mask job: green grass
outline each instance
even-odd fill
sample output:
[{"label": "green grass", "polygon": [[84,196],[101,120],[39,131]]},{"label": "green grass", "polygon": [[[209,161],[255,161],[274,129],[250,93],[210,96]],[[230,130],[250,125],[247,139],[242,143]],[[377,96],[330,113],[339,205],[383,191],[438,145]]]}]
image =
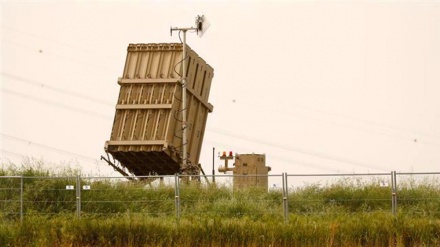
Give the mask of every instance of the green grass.
[{"label": "green grass", "polygon": [[256,220],[248,217],[234,218],[223,218],[219,217],[211,218],[201,217],[197,219],[183,217],[177,225],[173,217],[147,217],[142,214],[126,214],[104,218],[88,217],[83,217],[79,219],[71,215],[58,215],[54,217],[34,216],[27,217],[22,223],[16,222],[2,223],[0,230],[0,246],[157,246],[392,246],[395,241],[398,246],[440,246],[440,221],[427,218],[420,218],[416,219],[400,215],[396,218],[386,213],[361,213],[354,215],[342,215],[334,216],[330,215],[318,216],[291,215],[288,223],[275,219],[267,218],[263,220]]},{"label": "green grass", "polygon": [[[313,185],[290,188],[288,197],[289,217],[286,222],[283,216],[282,191],[265,192],[260,189],[233,190],[224,186],[203,186],[199,184],[180,183],[180,219],[176,218],[174,186],[160,185],[151,187],[142,182],[128,182],[109,180],[89,180],[82,178],[80,183],[90,185],[92,190],[81,192],[81,218],[76,217],[76,191],[66,191],[66,183],[75,185],[78,170],[68,169],[56,173],[39,165],[31,164],[22,167],[8,166],[0,169],[0,176],[25,175],[23,199],[24,219],[19,221],[21,178],[0,178],[0,246],[395,246],[440,246],[440,188],[437,181],[426,181],[419,183],[402,181],[398,193],[398,215],[392,215],[390,189],[378,187],[377,183],[346,179],[324,186]],[[39,178],[40,176],[53,177],[57,179]]]}]

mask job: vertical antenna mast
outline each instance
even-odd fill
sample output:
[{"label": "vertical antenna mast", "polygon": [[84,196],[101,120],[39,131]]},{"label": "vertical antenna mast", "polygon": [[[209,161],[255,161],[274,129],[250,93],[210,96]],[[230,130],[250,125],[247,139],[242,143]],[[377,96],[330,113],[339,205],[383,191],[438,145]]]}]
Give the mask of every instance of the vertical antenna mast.
[{"label": "vertical antenna mast", "polygon": [[187,91],[186,86],[186,69],[187,65],[186,38],[186,32],[190,30],[196,31],[199,37],[202,37],[204,33],[208,28],[210,24],[204,16],[205,15],[197,15],[195,22],[196,27],[181,28],[175,27],[171,27],[170,30],[171,36],[173,31],[183,32],[183,57],[181,81],[182,91],[182,105],[181,103],[182,120],[182,168],[183,169],[187,168],[187,126],[186,95]]}]

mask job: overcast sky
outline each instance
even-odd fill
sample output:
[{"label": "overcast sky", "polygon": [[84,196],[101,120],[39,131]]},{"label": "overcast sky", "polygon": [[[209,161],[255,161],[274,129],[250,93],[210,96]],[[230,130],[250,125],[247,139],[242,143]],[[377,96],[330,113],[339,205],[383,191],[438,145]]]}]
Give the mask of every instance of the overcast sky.
[{"label": "overcast sky", "polygon": [[202,38],[189,32],[187,39],[189,45],[215,69],[209,101],[214,105],[214,111],[209,115],[200,162],[207,173],[212,174],[212,148],[240,153],[265,153],[273,174],[287,173],[352,173],[402,171],[439,171],[440,163],[440,3],[429,1],[419,2],[337,1],[266,3],[239,3],[235,1],[219,3],[152,2],[86,1],[55,3],[40,1],[2,1],[1,6],[1,158],[0,163],[19,162],[23,156],[39,158],[58,164],[74,164],[91,173],[114,174],[107,164],[98,161],[104,150],[104,144],[110,137],[119,89],[117,79],[122,76],[128,43],[164,43],[179,42],[177,35],[170,36],[170,26],[187,27],[193,25],[195,16],[204,13],[212,25]]}]

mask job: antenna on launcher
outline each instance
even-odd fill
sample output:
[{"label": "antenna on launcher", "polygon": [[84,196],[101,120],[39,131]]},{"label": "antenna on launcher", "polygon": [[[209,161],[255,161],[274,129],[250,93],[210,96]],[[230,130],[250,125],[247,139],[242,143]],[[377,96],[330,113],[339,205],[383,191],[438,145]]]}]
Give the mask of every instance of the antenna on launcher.
[{"label": "antenna on launcher", "polygon": [[184,171],[187,167],[187,126],[186,97],[186,73],[185,73],[187,65],[186,52],[186,32],[190,30],[191,31],[196,31],[200,39],[209,27],[210,23],[204,15],[197,15],[195,19],[195,27],[182,28],[176,27],[170,27],[170,35],[172,36],[173,31],[183,32],[183,57],[182,70],[183,72],[181,76],[182,96],[181,113],[182,111],[182,168]]},{"label": "antenna on launcher", "polygon": [[196,31],[196,32],[200,38],[201,38],[208,28],[209,28],[210,24],[209,20],[204,16],[206,15],[197,15],[195,18],[195,27],[184,28],[174,27],[170,27],[170,35],[172,36],[173,31],[180,31],[184,32],[184,34],[189,30]]}]

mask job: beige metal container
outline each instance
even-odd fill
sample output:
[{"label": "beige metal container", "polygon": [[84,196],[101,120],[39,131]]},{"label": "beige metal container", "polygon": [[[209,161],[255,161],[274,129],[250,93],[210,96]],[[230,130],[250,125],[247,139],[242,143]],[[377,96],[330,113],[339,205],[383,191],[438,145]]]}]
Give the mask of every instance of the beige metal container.
[{"label": "beige metal container", "polygon": [[234,189],[237,189],[253,187],[257,187],[268,190],[268,176],[269,170],[270,172],[272,167],[266,166],[265,154],[235,154],[235,161],[232,168],[228,165],[229,161],[234,159],[232,152],[228,157],[224,152],[224,155],[220,156],[220,159],[225,161],[225,165],[218,168],[218,171],[226,173],[226,172],[231,171],[233,172],[233,185]]},{"label": "beige metal container", "polygon": [[[110,154],[132,173],[138,176],[156,174],[175,174],[186,168],[181,166],[182,138],[181,122],[182,118],[181,103],[181,93],[182,55],[183,45],[178,43],[170,44],[129,44],[123,76],[117,81],[121,87],[116,109],[114,122],[110,140],[106,142],[105,149]],[[187,111],[187,146],[188,168],[197,168],[207,119],[208,112],[212,112],[213,107],[208,101],[213,72],[213,68],[187,46]]]},{"label": "beige metal container", "polygon": [[266,166],[265,159],[265,154],[237,154],[235,158],[235,167],[234,171],[233,184],[234,188],[238,188],[259,187],[268,190],[268,173],[271,169],[271,167]]}]

